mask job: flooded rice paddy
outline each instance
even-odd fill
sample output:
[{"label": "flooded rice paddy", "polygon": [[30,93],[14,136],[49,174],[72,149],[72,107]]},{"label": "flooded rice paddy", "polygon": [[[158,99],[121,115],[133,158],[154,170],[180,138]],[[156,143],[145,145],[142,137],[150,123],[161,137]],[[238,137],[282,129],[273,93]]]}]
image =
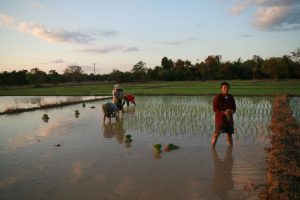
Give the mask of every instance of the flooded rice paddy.
[{"label": "flooded rice paddy", "polygon": [[108,96],[3,96],[5,97],[0,97],[0,113],[10,109],[21,109],[34,108],[38,108],[47,105],[53,104],[57,104],[71,102],[76,102],[89,100],[105,98]]},{"label": "flooded rice paddy", "polygon": [[290,98],[289,105],[292,111],[293,115],[293,116],[298,122],[299,124],[300,122],[300,97],[292,97],[294,98]]},{"label": "flooded rice paddy", "polygon": [[[85,107],[80,104],[71,105],[63,107],[0,116],[0,199],[131,199],[258,199],[257,194],[259,185],[265,183],[265,153],[264,148],[268,143],[269,132],[268,127],[270,121],[272,98],[268,97],[236,97],[237,111],[234,116],[235,124],[234,144],[232,148],[227,146],[224,135],[220,136],[218,143],[214,151],[210,146],[210,139],[214,129],[214,114],[212,110],[212,97],[174,97],[165,96],[147,97],[137,96],[137,107],[130,106],[123,115],[120,121],[113,119],[111,124],[102,122],[103,114],[100,110],[100,104],[110,100],[104,100],[86,103]],[[152,146],[158,143],[164,146],[170,143],[180,146],[180,149],[168,152],[154,153]],[[133,141],[129,143],[122,142],[125,134],[131,134]],[[44,113],[50,117],[48,121],[41,120]],[[75,115],[75,110],[79,111],[79,115]]]}]

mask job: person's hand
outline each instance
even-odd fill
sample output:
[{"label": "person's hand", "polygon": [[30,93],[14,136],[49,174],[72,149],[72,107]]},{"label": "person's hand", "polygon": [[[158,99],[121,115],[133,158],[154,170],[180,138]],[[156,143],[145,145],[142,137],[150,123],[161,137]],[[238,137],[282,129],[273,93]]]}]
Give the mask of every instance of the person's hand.
[{"label": "person's hand", "polygon": [[233,114],[233,110],[231,109],[226,109],[225,111],[225,115],[228,115],[226,116],[231,115]]}]

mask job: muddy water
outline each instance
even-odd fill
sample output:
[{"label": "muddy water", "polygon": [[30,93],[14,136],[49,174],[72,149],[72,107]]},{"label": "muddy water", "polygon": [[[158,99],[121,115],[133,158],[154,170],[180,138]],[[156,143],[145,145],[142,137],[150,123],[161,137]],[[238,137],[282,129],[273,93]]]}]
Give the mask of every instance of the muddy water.
[{"label": "muddy water", "polygon": [[[238,109],[234,117],[235,123],[234,148],[227,147],[224,136],[220,137],[219,141],[215,150],[210,149],[210,138],[213,131],[213,115],[211,107],[211,97],[137,97],[137,107],[128,109],[119,122],[113,120],[111,124],[103,124],[99,105],[108,100],[87,103],[84,109],[81,104],[54,109],[40,110],[13,115],[0,115],[0,199],[176,199],[257,199],[257,191],[254,186],[265,182],[264,160],[265,156],[264,148],[268,142],[267,138],[269,133],[267,127],[270,120],[271,108],[271,99],[262,97],[236,97]],[[152,146],[157,143],[164,145],[171,143],[178,145],[180,149],[169,152],[154,153]],[[133,139],[132,143],[123,143],[123,134],[131,134]],[[46,122],[40,119],[45,112],[51,118]],[[79,116],[75,116],[75,110],[80,112]],[[89,108],[95,105],[95,109]]]}]

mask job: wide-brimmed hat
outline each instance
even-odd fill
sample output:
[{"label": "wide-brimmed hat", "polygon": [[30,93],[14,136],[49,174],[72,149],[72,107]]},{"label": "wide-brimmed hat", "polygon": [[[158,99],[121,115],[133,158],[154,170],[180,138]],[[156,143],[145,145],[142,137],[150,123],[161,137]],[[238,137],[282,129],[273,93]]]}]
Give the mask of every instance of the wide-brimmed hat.
[{"label": "wide-brimmed hat", "polygon": [[119,84],[115,84],[114,87],[114,89],[121,89],[121,85]]}]

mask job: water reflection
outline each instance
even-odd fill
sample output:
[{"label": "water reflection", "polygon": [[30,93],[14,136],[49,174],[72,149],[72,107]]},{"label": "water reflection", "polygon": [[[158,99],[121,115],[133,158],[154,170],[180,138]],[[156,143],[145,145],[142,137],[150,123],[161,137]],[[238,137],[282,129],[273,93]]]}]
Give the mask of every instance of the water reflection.
[{"label": "water reflection", "polygon": [[31,108],[40,107],[44,105],[52,104],[56,104],[68,102],[75,102],[84,100],[88,100],[104,98],[107,96],[3,96],[5,97],[0,97],[0,112],[4,112],[5,110],[12,109]]},{"label": "water reflection", "polygon": [[212,156],[214,164],[214,176],[212,186],[212,191],[221,199],[228,199],[229,191],[233,189],[234,185],[234,182],[232,176],[233,161],[232,152],[232,146],[228,146],[225,154],[224,159],[220,158],[216,149],[214,148],[211,149],[212,153]]},{"label": "water reflection", "polygon": [[[103,137],[106,138],[111,138],[115,137],[117,141],[119,144],[123,144],[124,137],[126,130],[125,132],[124,125],[124,118],[121,114],[121,116],[118,121],[116,121],[113,123],[103,123]],[[129,144],[125,143],[128,145],[131,145]]]}]

